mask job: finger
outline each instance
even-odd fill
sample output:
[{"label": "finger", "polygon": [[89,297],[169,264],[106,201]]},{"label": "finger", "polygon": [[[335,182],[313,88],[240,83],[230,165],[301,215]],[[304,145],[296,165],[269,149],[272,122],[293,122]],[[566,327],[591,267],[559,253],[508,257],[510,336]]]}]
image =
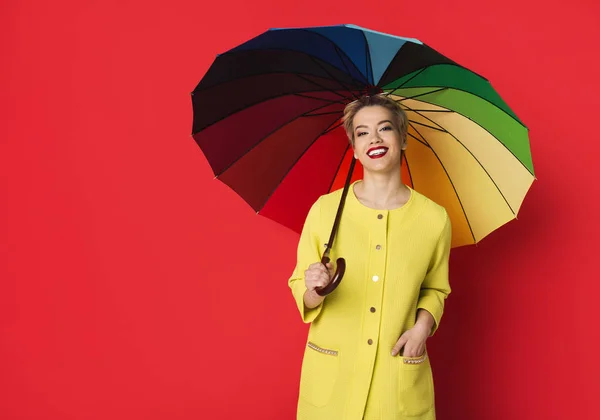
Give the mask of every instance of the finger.
[{"label": "finger", "polygon": [[409,357],[413,357],[417,356],[414,345],[413,345],[411,341],[408,341],[404,347],[403,356]]},{"label": "finger", "polygon": [[316,278],[320,275],[325,273],[328,271],[321,265],[315,265],[308,269],[305,273],[305,277],[308,278]]},{"label": "finger", "polygon": [[424,344],[421,344],[416,348],[415,357],[419,357],[423,355],[425,350]]},{"label": "finger", "polygon": [[328,275],[326,274],[322,274],[320,277],[320,282],[323,288],[325,286],[329,283],[330,280]]},{"label": "finger", "polygon": [[330,277],[333,277],[335,270],[332,263],[328,263],[327,266],[327,270]]},{"label": "finger", "polygon": [[319,277],[317,274],[316,276],[314,272],[308,272],[306,276],[305,277],[305,282],[307,289],[313,290],[317,287],[319,287]]},{"label": "finger", "polygon": [[315,263],[310,265],[308,270],[309,272],[317,274],[326,271],[325,267],[320,263]]},{"label": "finger", "polygon": [[319,274],[317,275],[325,276],[329,276],[329,270],[325,265],[321,264],[318,270],[319,271],[314,271]]},{"label": "finger", "polygon": [[307,278],[307,283],[310,284],[313,289],[323,287],[324,283],[322,275],[319,273],[320,274],[313,275],[309,278]]},{"label": "finger", "polygon": [[321,270],[323,265],[319,262],[317,262],[312,264],[307,268],[310,270]]},{"label": "finger", "polygon": [[418,344],[415,344],[413,339],[413,341],[409,341],[405,347],[404,355],[408,357],[418,357],[422,355],[423,354],[424,346],[422,343]]},{"label": "finger", "polygon": [[399,354],[401,350],[405,345],[407,343],[408,339],[409,338],[404,335],[402,335],[394,346],[392,350],[392,356],[395,356]]}]

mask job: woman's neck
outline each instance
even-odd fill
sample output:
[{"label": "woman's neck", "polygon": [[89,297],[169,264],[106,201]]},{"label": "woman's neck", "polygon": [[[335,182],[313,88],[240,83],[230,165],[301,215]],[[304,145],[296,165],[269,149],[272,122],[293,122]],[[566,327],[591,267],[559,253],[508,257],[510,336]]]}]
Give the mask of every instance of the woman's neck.
[{"label": "woman's neck", "polygon": [[388,210],[400,207],[406,203],[410,197],[410,190],[402,181],[399,169],[392,174],[384,174],[372,173],[365,171],[362,181],[356,182],[354,192],[359,201],[368,207]]}]

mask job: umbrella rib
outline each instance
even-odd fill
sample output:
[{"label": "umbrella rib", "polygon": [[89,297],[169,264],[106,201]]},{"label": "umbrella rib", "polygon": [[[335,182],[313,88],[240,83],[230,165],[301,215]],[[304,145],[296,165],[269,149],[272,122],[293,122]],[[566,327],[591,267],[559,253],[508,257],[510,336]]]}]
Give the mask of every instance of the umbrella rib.
[{"label": "umbrella rib", "polygon": [[[322,101],[327,102],[332,105],[342,103],[342,101],[324,98],[322,98],[317,96],[309,95],[302,93],[294,93],[291,95],[295,96],[309,99],[322,100]],[[337,92],[331,91],[329,92],[334,94],[339,95]],[[340,95],[343,99],[347,98],[342,95]],[[311,91],[314,92],[325,92],[323,91]]]},{"label": "umbrella rib", "polygon": [[[499,110],[507,115],[517,123],[527,129],[527,126],[517,118],[516,118],[497,105],[485,98],[474,93],[459,88],[453,87],[426,86],[413,86],[406,89],[419,88],[439,88],[441,89],[422,94],[423,95],[431,94],[432,93],[436,93],[440,90],[447,89],[455,90],[461,92],[474,96],[488,103]],[[404,99],[412,99],[418,96],[414,96],[406,98]],[[400,87],[394,89],[394,91],[400,89]],[[492,89],[491,85],[488,80],[488,83]],[[439,106],[441,105],[431,104],[434,105]]]},{"label": "umbrella rib", "polygon": [[299,154],[297,158],[280,179],[275,185],[271,192],[268,194],[261,207],[257,211],[257,215],[261,211],[274,193],[280,185],[281,183],[296,165],[298,162],[304,155],[323,134],[327,130],[337,121],[337,117],[329,126],[315,137],[305,149],[302,153]]},{"label": "umbrella rib", "polygon": [[[339,93],[335,90],[327,88],[320,84],[314,81],[309,79],[302,74],[296,74],[297,77],[301,79],[311,83],[319,87],[325,91],[327,91],[336,94],[341,97],[345,99],[348,97]],[[341,88],[340,91],[352,91],[345,87],[339,80],[335,79],[331,79],[333,80],[342,86],[342,90]]]},{"label": "umbrella rib", "polygon": [[[241,159],[262,143],[265,139],[269,137],[277,131],[299,118],[304,116],[304,113],[299,115],[295,115],[291,120],[285,122],[279,126],[269,132],[246,150],[246,151],[225,167],[219,174],[215,174],[215,178],[217,178],[227,171]],[[312,112],[330,105],[328,104],[322,106],[314,108],[306,112]]]},{"label": "umbrella rib", "polygon": [[[403,104],[405,106],[409,109],[417,113],[422,112],[445,112],[454,113],[468,119],[490,134],[493,137],[510,153],[511,153],[516,160],[533,176],[536,177],[532,172],[505,144],[496,136],[492,133],[485,127],[473,120],[469,117],[459,112],[451,110],[439,110],[435,111],[425,110],[423,111],[412,109],[407,105]],[[440,105],[433,104],[422,99],[419,99],[419,101],[433,105],[438,106]],[[425,115],[421,115],[428,119]],[[404,99],[409,99],[408,97]]]},{"label": "umbrella rib", "polygon": [[[402,102],[406,100],[418,98],[422,96],[423,96],[436,93],[449,89],[448,87],[444,87],[435,90],[419,94],[408,97],[404,97],[396,102]],[[395,88],[394,91],[396,90]]]},{"label": "umbrella rib", "polygon": [[[347,72],[347,74],[350,74],[350,71],[345,62],[340,54],[340,52],[343,53],[343,52],[336,44],[335,49],[335,50],[337,54],[345,68]],[[364,84],[368,84],[367,76],[365,76],[365,80]],[[358,72],[362,74],[358,69],[354,63],[352,63]],[[348,60],[352,62],[348,56],[344,53],[348,59]]]},{"label": "umbrella rib", "polygon": [[425,67],[421,69],[417,72],[417,73],[402,83],[401,85],[394,88],[389,92],[389,95],[394,95],[396,91],[402,88],[402,86],[409,82],[411,80],[419,75],[429,67]]},{"label": "umbrella rib", "polygon": [[406,164],[407,169],[409,178],[413,189],[415,188],[414,181],[414,180],[411,173],[409,164],[408,159],[406,159],[405,153],[404,155],[404,160]]},{"label": "umbrella rib", "polygon": [[[438,127],[430,126],[426,124],[413,120],[411,120],[411,123],[416,124],[442,132],[447,132],[446,130],[442,128],[437,128],[441,126],[438,125]],[[412,110],[411,110],[411,111],[415,112]],[[421,115],[420,113],[419,115]]]},{"label": "umbrella rib", "polygon": [[[317,77],[326,80],[336,81],[336,82],[340,83],[338,79],[337,79],[327,72],[331,79],[326,79],[323,77],[308,73],[303,72],[283,71],[272,71],[256,74],[250,74],[246,75],[236,78],[232,79],[201,89],[196,89],[190,93],[193,96],[200,93],[229,84],[229,83],[238,82],[248,78],[263,76],[280,75],[291,75],[299,77],[306,81],[323,88],[325,90],[333,90],[331,89],[325,88],[320,84],[308,78],[307,76]],[[343,84],[344,89],[341,90],[347,90]]]},{"label": "umbrella rib", "polygon": [[343,122],[339,122],[338,124],[332,127],[332,126],[323,132],[322,135],[323,135],[327,134],[343,125]]},{"label": "umbrella rib", "polygon": [[338,165],[331,182],[329,188],[328,186],[327,192],[331,192],[331,188],[332,189],[335,182],[336,177],[340,170],[341,166],[343,163],[346,155],[350,147],[350,143],[349,142],[342,154],[342,157]]},{"label": "umbrella rib", "polygon": [[[464,215],[470,231],[474,242],[476,243],[477,241],[474,234],[472,227],[465,209],[463,205],[462,201],[451,178],[448,173],[442,161],[433,148],[434,147],[430,147],[430,149],[440,164],[446,175],[453,189],[458,200]],[[415,128],[415,131],[422,137],[424,136]]]},{"label": "umbrella rib", "polygon": [[476,161],[486,174],[494,185],[504,200],[506,204],[512,213],[516,215],[510,204],[500,188],[489,173],[485,167],[474,155],[458,138],[449,131],[436,122],[432,120],[426,116],[419,113],[422,116],[443,129],[443,131],[449,135],[457,141],[472,157]]},{"label": "umbrella rib", "polygon": [[[191,94],[203,92],[232,82],[240,81],[244,79],[258,76],[280,74],[305,75],[324,78],[321,76],[309,73],[301,72],[297,73],[293,71],[263,71],[265,72],[247,74],[233,78],[202,88],[196,87]],[[331,79],[339,82],[337,78],[331,75],[329,71],[323,67],[322,60],[305,53],[301,53],[313,62],[316,60],[317,66],[327,74]],[[345,74],[359,87],[361,82],[349,74]],[[341,73],[344,70],[338,69]],[[284,52],[289,50],[280,50]]]},{"label": "umbrella rib", "polygon": [[[443,64],[456,66],[457,67],[464,68],[469,71],[487,81],[487,79],[457,63],[444,55],[440,53],[428,45],[423,43],[422,46],[424,49],[428,49],[432,51],[450,62],[444,62]],[[399,49],[390,62],[391,65],[401,53],[403,49],[408,43],[408,41]],[[390,71],[390,67],[389,64],[382,76],[379,80],[384,80],[388,75]],[[426,69],[435,65],[441,64],[439,63],[435,63],[433,64],[429,64],[421,69]],[[416,69],[406,74],[397,76],[396,79],[397,79],[417,70]]]},{"label": "umbrella rib", "polygon": [[[513,216],[517,216],[515,212],[502,191],[494,179],[490,174],[482,163],[475,156],[464,143],[459,140],[456,136],[436,122],[428,117],[418,112],[416,113],[420,115],[430,121],[434,124],[443,129],[442,131],[448,134],[462,146],[475,160],[483,170],[490,180],[494,185],[502,197],[513,215]],[[492,134],[492,135],[499,143],[503,143],[500,141]],[[516,156],[512,155],[517,159]]]},{"label": "umbrella rib", "polygon": [[[196,132],[192,133],[192,135],[196,134],[201,131],[213,125],[218,123],[235,114],[255,106],[261,104],[270,100],[281,98],[289,95],[296,96],[301,96],[309,98],[312,98],[306,95],[302,96],[302,92],[284,92],[284,93],[272,96],[259,101],[250,105],[238,108],[232,111],[212,122]],[[348,97],[343,95],[339,94],[334,91],[330,90],[322,90],[327,91],[332,93],[337,94],[342,98],[346,99]],[[330,101],[330,100],[319,98],[313,98],[323,101]],[[309,92],[322,92],[320,91],[310,90]],[[329,103],[333,104],[339,102],[332,101]]]},{"label": "umbrella rib", "polygon": [[420,69],[420,70],[411,77],[405,81],[399,86],[395,88],[394,89],[392,92],[396,90],[401,88],[404,85],[413,79],[418,76],[422,73],[428,68],[431,66],[427,66]]},{"label": "umbrella rib", "polygon": [[341,97],[343,99],[341,100],[333,100],[322,98],[315,96],[298,93],[292,95],[297,96],[312,99],[320,100],[329,102],[332,105],[338,104],[342,104],[346,105],[348,103],[348,99],[350,99],[348,95],[345,96],[335,91],[327,90],[325,87],[324,90],[320,91],[311,91],[314,92],[321,92],[328,91]]},{"label": "umbrella rib", "polygon": [[[345,63],[345,59],[344,61],[339,54],[342,53],[352,65],[357,72],[362,75],[362,74],[355,64],[347,54],[339,48],[337,44],[327,37],[317,32],[314,32],[307,29],[300,29],[303,31],[308,32],[314,35],[316,35],[322,38],[332,45],[336,52],[340,58],[342,63],[347,70],[347,74],[351,76],[355,81],[359,82],[359,86],[362,84],[368,83],[368,79],[363,82],[353,77]],[[306,54],[312,57],[314,57],[310,54]]]},{"label": "umbrella rib", "polygon": [[[423,46],[432,50],[441,56],[450,61],[451,62],[434,63],[426,66],[420,69],[416,69],[412,71],[413,72],[419,70],[419,74],[422,71],[437,65],[445,65],[457,67],[466,70],[485,81],[490,83],[488,79],[477,73],[457,63],[425,44]],[[384,80],[389,72],[389,64],[380,80]],[[390,63],[394,62],[394,61],[404,46],[404,44],[396,54]],[[395,78],[397,79],[405,76],[411,72],[398,76]],[[403,84],[413,79],[417,74],[405,81]]]},{"label": "umbrella rib", "polygon": [[[421,136],[421,142],[428,147],[430,147],[427,141],[417,129],[413,126],[412,121],[409,120],[408,122],[409,126],[413,128],[418,135]],[[417,138],[414,136],[413,136],[413,137]]]},{"label": "umbrella rib", "polygon": [[421,109],[417,109],[411,108],[412,111],[417,112],[428,112],[447,113],[453,113],[454,111],[447,109],[433,110]]},{"label": "umbrella rib", "polygon": [[335,114],[339,115],[342,113],[339,111],[333,111],[329,112],[315,113],[305,114],[301,115],[305,117],[310,117],[327,115],[331,115]]},{"label": "umbrella rib", "polygon": [[[317,62],[316,62],[314,57],[310,56],[309,56],[313,61],[314,62],[321,67],[321,69],[327,73],[330,77],[332,81],[333,80],[339,84],[342,88],[342,90],[352,92],[353,89],[348,88],[347,86],[338,79],[331,75],[327,69],[323,67]],[[355,98],[356,100],[356,96],[354,94]]]},{"label": "umbrella rib", "polygon": [[412,134],[408,132],[407,131],[407,135],[411,137],[417,141],[418,142],[422,144],[427,147],[431,147],[428,144],[423,141]]}]

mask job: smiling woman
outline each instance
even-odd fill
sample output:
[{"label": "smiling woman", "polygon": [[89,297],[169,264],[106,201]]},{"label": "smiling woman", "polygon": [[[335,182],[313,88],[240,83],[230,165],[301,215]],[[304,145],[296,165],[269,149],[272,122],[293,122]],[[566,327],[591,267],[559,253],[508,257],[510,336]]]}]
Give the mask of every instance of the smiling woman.
[{"label": "smiling woman", "polygon": [[354,150],[354,157],[359,160],[365,169],[371,173],[394,171],[400,171],[401,163],[401,156],[407,145],[406,139],[407,125],[406,114],[397,102],[381,95],[366,96],[349,104],[346,108],[344,116],[344,127]]},{"label": "smiling woman", "polygon": [[402,182],[401,169],[402,156],[406,147],[407,117],[397,102],[382,95],[362,97],[346,106],[344,114],[344,126],[356,158],[362,163],[364,177],[350,186],[336,245],[331,254],[344,255],[347,265],[344,281],[334,293],[324,298],[315,291],[331,282],[333,266],[319,263],[342,194],[340,190],[321,196],[312,207],[306,220],[298,247],[297,264],[289,283],[303,321],[311,324],[303,361],[298,406],[298,419],[398,420],[406,418],[425,420],[435,420],[435,410],[432,373],[425,342],[438,328],[450,288],[448,278],[448,263],[451,241],[451,226],[446,210]]}]

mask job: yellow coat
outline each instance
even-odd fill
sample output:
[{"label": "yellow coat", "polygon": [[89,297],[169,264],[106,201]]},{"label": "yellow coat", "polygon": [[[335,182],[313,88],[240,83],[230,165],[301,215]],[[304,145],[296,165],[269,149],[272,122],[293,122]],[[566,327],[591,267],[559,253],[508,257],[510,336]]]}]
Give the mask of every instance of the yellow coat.
[{"label": "yellow coat", "polygon": [[377,210],[366,207],[354,195],[353,184],[350,189],[331,255],[332,262],[339,256],[346,258],[347,269],[341,285],[316,308],[310,309],[304,307],[303,296],[305,291],[304,272],[309,265],[320,260],[331,230],[341,195],[341,190],[320,197],[310,210],[299,241],[296,267],[289,284],[303,321],[311,324],[303,359],[297,415],[297,420],[401,420],[435,420],[434,390],[431,367],[427,351],[423,357],[411,358],[390,355],[392,348],[402,333],[414,325],[418,307],[429,311],[435,319],[432,335],[439,325],[446,298],[450,292],[448,277],[448,263],[451,241],[451,225],[445,209],[412,189],[410,199],[403,207],[392,210]]}]

